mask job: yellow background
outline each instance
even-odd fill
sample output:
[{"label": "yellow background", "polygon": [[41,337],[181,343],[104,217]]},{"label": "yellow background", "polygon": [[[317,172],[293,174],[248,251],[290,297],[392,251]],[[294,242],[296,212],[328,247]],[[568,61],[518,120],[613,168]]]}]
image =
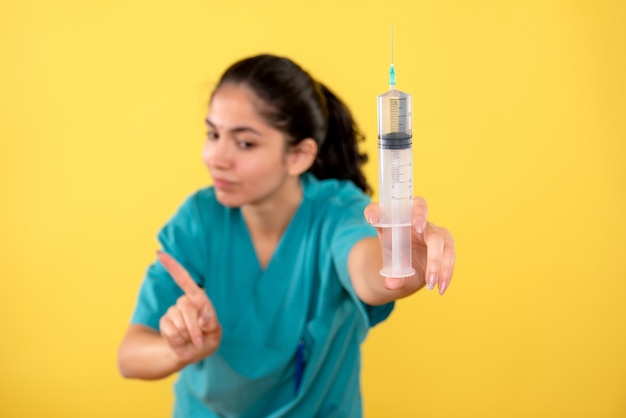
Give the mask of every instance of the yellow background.
[{"label": "yellow background", "polygon": [[156,232],[189,193],[210,182],[200,158],[206,100],[220,72],[234,60],[263,51],[290,56],[335,90],[352,108],[367,137],[368,178],[376,184],[376,96],[387,89],[390,24],[395,24],[395,58],[399,88],[413,95],[415,191],[430,200],[431,220],[453,230],[459,251],[454,282],[445,298],[426,291],[400,302],[390,320],[373,330],[364,346],[363,389],[367,417],[626,417],[626,113],[626,8],[622,1],[330,1],[154,1],[4,0],[0,5],[0,238],[2,287],[0,294],[0,417],[169,417],[172,379],[158,382],[124,381],[116,372],[116,350],[130,315],[141,278],[156,249]]}]

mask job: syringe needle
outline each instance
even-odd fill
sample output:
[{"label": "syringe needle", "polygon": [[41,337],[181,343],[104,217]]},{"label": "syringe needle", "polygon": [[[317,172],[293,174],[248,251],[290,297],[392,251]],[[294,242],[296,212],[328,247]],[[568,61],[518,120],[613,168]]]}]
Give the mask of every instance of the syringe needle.
[{"label": "syringe needle", "polygon": [[394,28],[392,23],[391,28],[391,63],[393,66],[394,62]]},{"label": "syringe needle", "polygon": [[395,89],[396,82],[395,77],[394,56],[394,41],[393,37],[394,33],[393,28],[393,23],[391,26],[391,62],[389,76],[389,83],[390,89]]}]

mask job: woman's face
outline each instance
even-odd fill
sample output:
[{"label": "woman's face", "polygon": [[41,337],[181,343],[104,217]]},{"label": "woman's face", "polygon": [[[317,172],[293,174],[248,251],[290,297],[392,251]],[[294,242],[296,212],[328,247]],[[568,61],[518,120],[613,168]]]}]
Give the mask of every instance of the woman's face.
[{"label": "woman's face", "polygon": [[288,164],[284,134],[266,123],[256,110],[255,105],[263,105],[245,85],[224,84],[214,93],[206,119],[208,133],[203,149],[203,160],[207,167],[213,180],[218,201],[226,206],[233,207],[264,202],[286,191],[287,186],[295,183],[289,181]]}]

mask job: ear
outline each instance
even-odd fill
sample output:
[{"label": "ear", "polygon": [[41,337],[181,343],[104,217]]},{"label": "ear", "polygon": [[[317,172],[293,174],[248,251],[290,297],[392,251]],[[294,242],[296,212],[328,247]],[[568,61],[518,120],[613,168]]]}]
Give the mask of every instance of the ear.
[{"label": "ear", "polygon": [[310,138],[306,138],[290,148],[287,155],[288,171],[290,175],[297,176],[301,175],[311,167],[317,157],[318,147],[314,139]]}]

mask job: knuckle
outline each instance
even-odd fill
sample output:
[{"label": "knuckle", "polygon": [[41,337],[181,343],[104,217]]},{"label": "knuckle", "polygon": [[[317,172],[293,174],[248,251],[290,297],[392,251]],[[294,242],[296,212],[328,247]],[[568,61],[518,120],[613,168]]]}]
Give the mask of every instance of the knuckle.
[{"label": "knuckle", "polygon": [[442,253],[444,249],[444,245],[445,241],[442,235],[435,232],[436,233],[429,234],[428,241],[429,250],[432,249],[433,251],[428,251],[433,255],[438,255]]},{"label": "knuckle", "polygon": [[444,256],[449,259],[453,265],[456,259],[456,251],[454,247],[451,247],[447,246],[444,250]]},{"label": "knuckle", "polygon": [[168,320],[165,315],[159,319],[159,331],[162,333],[167,329],[168,325]]},{"label": "knuckle", "polygon": [[427,209],[428,205],[427,206],[427,201],[421,196],[415,196],[413,200],[413,202],[415,206]]},{"label": "knuckle", "polygon": [[177,299],[176,304],[175,306],[182,311],[186,310],[190,305],[189,297],[186,295],[182,295]]},{"label": "knuckle", "polygon": [[177,334],[177,332],[175,328],[169,322],[165,321],[161,321],[160,327],[160,331],[161,335],[167,339],[171,339],[173,336]]},{"label": "knuckle", "polygon": [[178,308],[174,305],[169,308],[168,309],[161,319],[161,320],[165,320],[166,319],[171,322],[174,322],[176,318],[180,316]]}]

